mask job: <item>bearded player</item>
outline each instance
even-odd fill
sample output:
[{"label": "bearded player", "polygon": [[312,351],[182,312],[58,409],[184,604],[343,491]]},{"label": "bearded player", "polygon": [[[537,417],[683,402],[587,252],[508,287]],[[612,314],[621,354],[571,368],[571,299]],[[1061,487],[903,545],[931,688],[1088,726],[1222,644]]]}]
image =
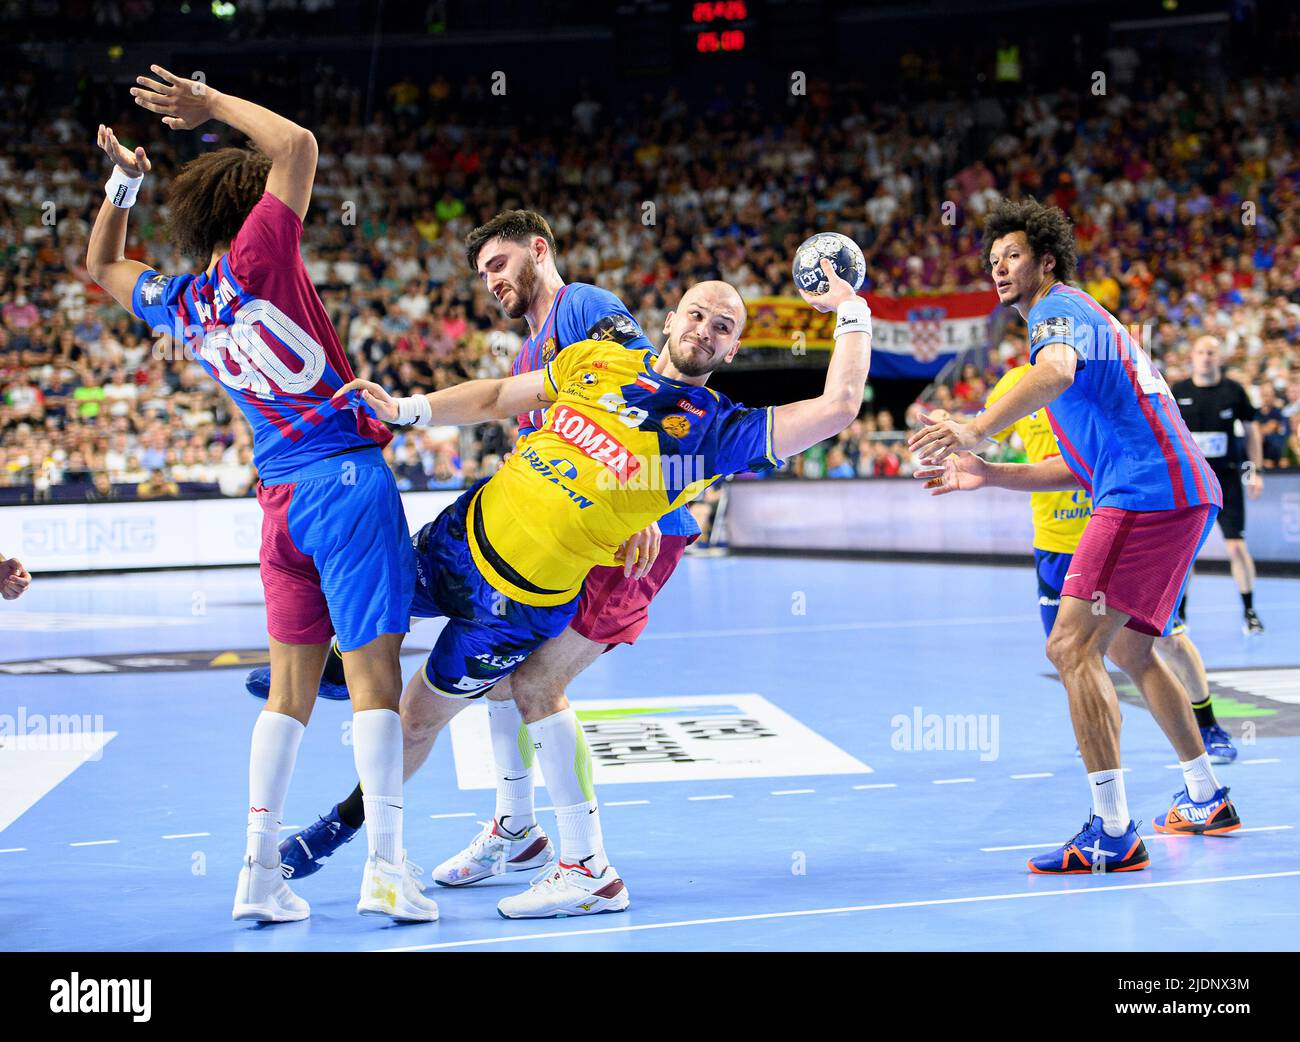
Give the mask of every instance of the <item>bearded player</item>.
[{"label": "bearded player", "polygon": [[[622,565],[592,567],[585,580],[578,610],[568,628],[529,655],[526,661],[487,693],[497,792],[494,816],[463,850],[434,868],[432,879],[445,886],[469,885],[499,872],[535,870],[553,858],[553,844],[536,822],[531,757],[527,757],[526,722],[557,713],[566,703],[567,686],[606,650],[635,642],[647,623],[649,606],[700,531],[685,507],[674,510],[633,537],[620,551]],[[622,302],[611,292],[585,283],[565,284],[557,269],[555,237],[543,216],[527,209],[503,211],[466,236],[466,262],[511,319],[525,318],[530,332],[513,362],[515,375],[542,369],[573,343],[595,339],[637,350],[652,350],[652,345]],[[281,843],[284,870],[292,879],[314,874],[341,845],[351,840],[364,820],[363,787],[359,787],[315,823]],[[441,702],[421,699],[404,703],[407,778],[424,763],[449,716],[440,711]],[[744,321],[744,306],[717,283],[699,289],[692,301],[708,310],[707,337],[738,337]],[[347,690],[341,664],[335,655],[327,665],[320,692],[328,697]],[[544,410],[536,407],[516,416],[520,439],[534,433],[543,422]],[[260,694],[270,672],[264,669],[249,674],[249,690]]]},{"label": "bearded player", "polygon": [[[713,370],[730,361],[739,349],[743,304],[734,288],[720,282],[693,286],[666,320],[667,349],[659,354],[603,341],[584,341],[561,352],[544,369],[496,381],[474,380],[431,395],[393,400],[378,386],[361,381],[367,403],[389,422],[475,424],[553,402],[541,429],[522,440],[498,474],[475,486],[416,537],[419,577],[411,614],[450,616],[425,667],[408,682],[403,702],[404,720],[433,720],[440,727],[568,624],[577,608],[583,581],[593,567],[609,566],[620,545],[650,519],[687,503],[724,474],[778,468],[780,460],[844,429],[858,413],[870,357],[870,313],[846,282],[830,274],[828,291],[808,301],[821,310],[838,310],[835,347],[822,396],[772,409],[744,409],[703,386]],[[581,727],[566,698],[512,736],[524,771],[537,759],[556,807],[560,847],[556,866],[543,870],[524,893],[501,900],[497,910],[507,918],[539,918],[621,911],[629,906],[628,890],[606,857],[592,778],[592,759]]]},{"label": "bearded player", "polygon": [[[908,442],[923,464],[918,473],[937,494],[992,485],[1028,491],[1066,490],[1083,485],[1095,506],[1063,581],[1060,610],[1046,648],[1067,690],[1076,736],[1088,774],[1093,811],[1083,829],[1060,849],[1029,860],[1030,871],[1053,874],[1142,870],[1150,860],[1128,808],[1120,759],[1118,696],[1104,664],[1107,654],[1133,680],[1178,755],[1185,783],[1168,812],[1156,819],[1156,830],[1218,835],[1241,827],[1237,811],[1216,779],[1184,690],[1153,648],[1156,638],[1171,632],[1176,609],[1192,565],[1223,502],[1218,482],[1183,422],[1168,386],[1127,331],[1089,295],[1066,284],[1074,274],[1075,250],[1071,225],[1059,208],[1007,200],[995,207],[985,224],[986,251],[999,299],[1027,319],[1032,368],[1016,387],[974,420],[945,419],[915,432]],[[971,453],[987,436],[1046,406],[1062,455],[1031,464],[989,464]]]},{"label": "bearded player", "polygon": [[131,94],[171,130],[190,130],[214,118],[249,136],[254,149],[225,148],[204,154],[182,168],[170,191],[171,236],[201,268],[199,274],[167,275],[123,256],[129,212],[150,165],[143,148],[127,151],[108,127],[100,126],[97,141],[115,166],[87,248],[89,274],[133,315],[195,352],[204,370],[228,393],[252,427],[263,526],[260,559],[274,680],[251,739],[246,849],[232,915],[237,920],[276,922],[306,919],[310,907],[290,890],[281,873],[278,846],[283,804],[332,635],[336,633],[352,682],[354,759],[367,794],[369,851],[357,911],[405,920],[432,921],[438,913],[407,871],[403,844],[399,649],[407,627],[415,566],[400,497],[381,451],[391,437],[384,427],[335,394],[354,376],[300,256],[300,241],[314,181],[318,148],[311,132],[261,107],[151,65],[157,79],[141,76]]}]

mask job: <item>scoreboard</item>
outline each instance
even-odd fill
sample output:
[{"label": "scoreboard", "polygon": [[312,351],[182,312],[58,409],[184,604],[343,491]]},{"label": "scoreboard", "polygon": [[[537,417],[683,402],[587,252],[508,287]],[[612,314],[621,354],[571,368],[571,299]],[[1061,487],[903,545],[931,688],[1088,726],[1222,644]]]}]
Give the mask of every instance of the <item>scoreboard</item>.
[{"label": "scoreboard", "polygon": [[690,3],[690,20],[687,29],[694,52],[701,55],[740,53],[745,51],[752,35],[751,3],[747,0],[702,0]]}]

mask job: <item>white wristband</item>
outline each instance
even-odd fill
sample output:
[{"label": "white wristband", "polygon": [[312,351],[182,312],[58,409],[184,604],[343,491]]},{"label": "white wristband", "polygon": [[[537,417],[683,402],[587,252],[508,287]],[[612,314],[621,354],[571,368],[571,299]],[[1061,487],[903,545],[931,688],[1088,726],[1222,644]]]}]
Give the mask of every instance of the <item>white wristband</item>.
[{"label": "white wristband", "polygon": [[870,335],[872,331],[871,314],[869,306],[866,300],[860,297],[855,297],[840,304],[837,309],[837,321],[833,333],[833,337],[838,340],[840,336],[850,333],[862,332]]},{"label": "white wristband", "polygon": [[400,426],[430,426],[432,422],[432,414],[427,395],[416,395],[394,399],[398,409],[398,415],[394,423]]},{"label": "white wristband", "polygon": [[118,166],[114,165],[112,174],[105,186],[106,196],[115,207],[122,208],[129,208],[135,204],[139,188],[144,178],[143,174],[132,177],[128,175]]}]

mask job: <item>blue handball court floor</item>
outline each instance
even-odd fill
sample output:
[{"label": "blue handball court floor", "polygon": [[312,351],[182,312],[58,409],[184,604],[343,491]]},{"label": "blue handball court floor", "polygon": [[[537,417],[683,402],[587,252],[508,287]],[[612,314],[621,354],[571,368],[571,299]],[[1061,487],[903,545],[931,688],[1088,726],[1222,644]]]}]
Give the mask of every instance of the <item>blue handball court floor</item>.
[{"label": "blue handball court floor", "polygon": [[[689,557],[661,596],[642,642],[603,657],[571,690],[595,754],[607,846],[633,898],[626,914],[525,923],[499,919],[495,901],[527,885],[527,874],[502,875],[467,890],[438,890],[440,923],[400,926],[354,914],[365,841],[351,843],[319,874],[296,885],[314,909],[308,922],[266,927],[229,920],[243,841],[249,732],[261,705],[242,690],[243,674],[265,658],[263,605],[255,569],[45,579],[0,612],[0,948],[11,950],[890,950],[1277,950],[1295,948],[1300,914],[1300,580],[1261,579],[1254,599],[1268,632],[1246,639],[1231,579],[1199,574],[1192,584],[1192,631],[1211,672],[1221,719],[1240,745],[1239,762],[1221,768],[1246,827],[1224,838],[1159,837],[1149,825],[1182,783],[1173,754],[1144,708],[1126,697],[1124,738],[1128,798],[1153,858],[1148,871],[1110,876],[1032,877],[1024,859],[1070,838],[1089,814],[1086,786],[1061,691],[1045,659],[1032,570],[1026,568],[749,557]],[[429,868],[462,847],[493,810],[484,709],[466,710],[406,788],[406,842],[413,860]],[[354,785],[346,704],[318,703],[286,804],[286,830],[314,820]],[[431,645],[440,622],[421,622],[408,638],[408,674]],[[537,791],[543,826],[553,825],[544,788]]]}]

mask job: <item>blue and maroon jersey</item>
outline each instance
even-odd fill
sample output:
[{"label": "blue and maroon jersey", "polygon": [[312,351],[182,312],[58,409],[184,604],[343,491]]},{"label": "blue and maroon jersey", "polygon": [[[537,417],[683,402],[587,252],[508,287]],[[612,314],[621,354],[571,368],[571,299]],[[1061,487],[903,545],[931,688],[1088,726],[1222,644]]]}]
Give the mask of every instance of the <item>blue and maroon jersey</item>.
[{"label": "blue and maroon jersey", "polygon": [[151,269],[138,278],[132,300],[134,313],[154,330],[169,331],[175,344],[188,346],[201,366],[224,388],[252,426],[255,466],[265,482],[282,481],[307,464],[355,448],[387,445],[392,435],[357,402],[334,403],[331,396],[354,376],[334,328],[300,257],[302,223],[295,211],[269,192],[256,204],[212,273],[165,276]]},{"label": "blue and maroon jersey", "polygon": [[[615,294],[590,284],[568,283],[560,289],[540,329],[524,341],[514,361],[513,373],[517,375],[543,368],[552,361],[560,350],[575,343],[590,340],[604,340],[618,343],[630,349],[655,351],[636,320]],[[542,428],[546,411],[538,409],[517,417],[520,437]]]},{"label": "blue and maroon jersey", "polygon": [[1222,493],[1218,480],[1186,427],[1169,386],[1128,331],[1085,291],[1057,283],[1029,310],[1028,321],[1031,363],[1044,346],[1061,342],[1076,351],[1079,360],[1073,385],[1048,406],[1047,413],[1067,465],[1092,496],[1094,507],[1115,507],[1136,511],[1162,511],[1204,504],[1222,507]]},{"label": "blue and maroon jersey", "polygon": [[[617,343],[631,350],[647,350],[657,353],[636,320],[615,294],[590,284],[572,283],[560,288],[540,329],[525,340],[515,358],[513,369],[514,375],[546,368],[564,348],[583,341],[607,341]],[[687,537],[700,534],[700,528],[685,506],[676,508],[659,520],[661,534]],[[540,409],[516,416],[520,437],[533,433],[544,425],[546,410]]]}]

